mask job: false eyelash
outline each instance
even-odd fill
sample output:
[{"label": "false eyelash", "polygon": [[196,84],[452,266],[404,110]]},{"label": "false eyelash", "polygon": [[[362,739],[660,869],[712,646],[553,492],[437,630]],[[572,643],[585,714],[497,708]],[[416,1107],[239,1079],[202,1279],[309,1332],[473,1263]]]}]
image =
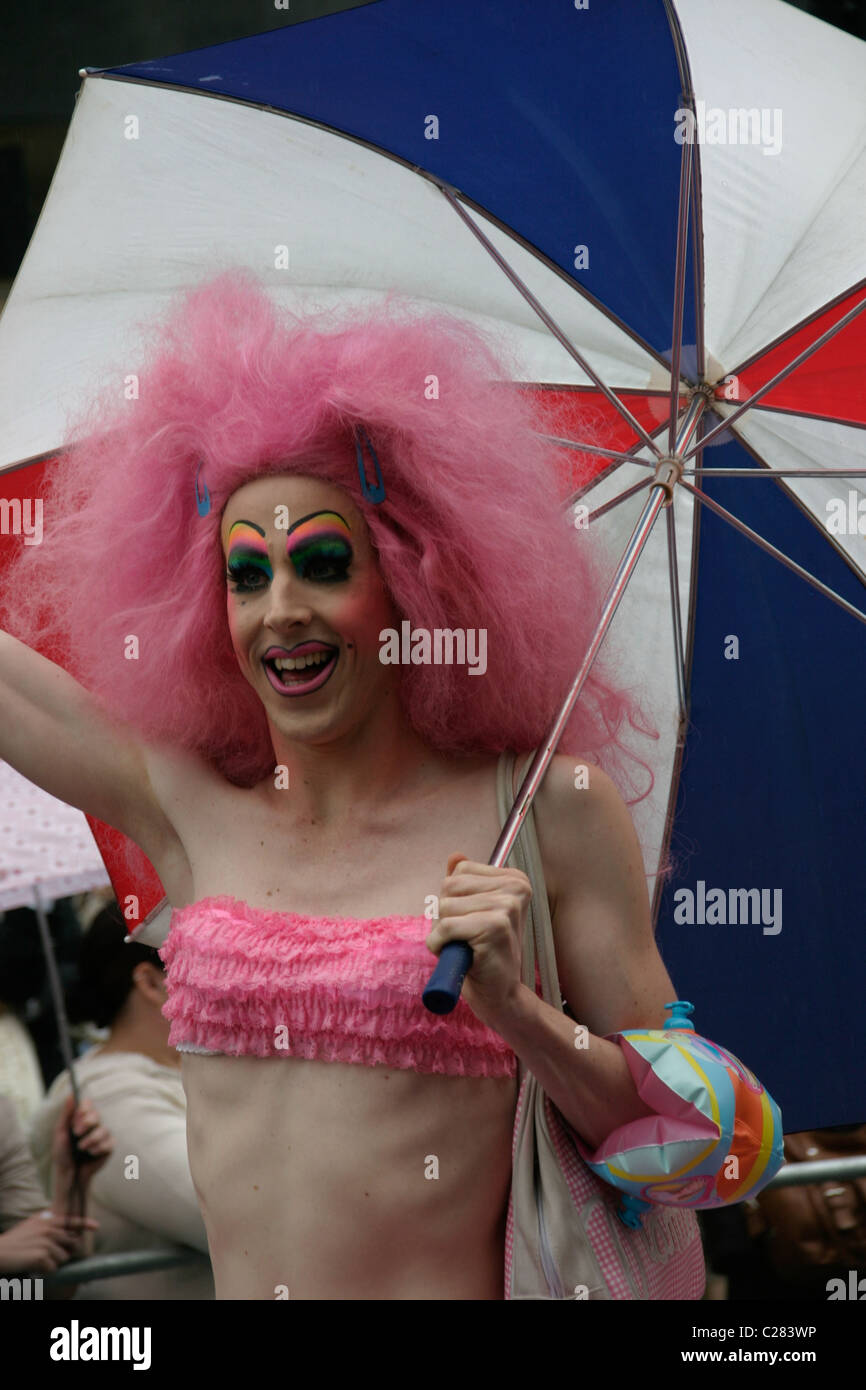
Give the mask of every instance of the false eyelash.
[{"label": "false eyelash", "polygon": [[226,580],[234,585],[237,592],[253,592],[258,588],[262,585],[252,585],[244,583],[241,576],[251,573],[258,576],[264,576],[264,571],[253,565],[243,565],[232,570],[226,569]]}]

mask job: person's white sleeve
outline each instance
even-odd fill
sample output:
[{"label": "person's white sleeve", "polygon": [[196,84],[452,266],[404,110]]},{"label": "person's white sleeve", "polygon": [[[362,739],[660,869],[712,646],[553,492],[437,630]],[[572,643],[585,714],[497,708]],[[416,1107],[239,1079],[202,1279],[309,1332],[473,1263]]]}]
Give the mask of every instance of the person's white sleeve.
[{"label": "person's white sleeve", "polygon": [[95,1176],[90,1186],[95,1200],[113,1212],[167,1238],[208,1254],[207,1238],[188,1164],[185,1111],[161,1086],[128,1086],[121,1092],[116,1084],[122,1077],[94,1079],[87,1091],[115,1139],[115,1148],[106,1165]]},{"label": "person's white sleeve", "polygon": [[4,1233],[13,1226],[44,1209],[50,1204],[38,1180],[37,1171],[24,1132],[21,1128],[13,1100],[0,1094],[0,1233]]}]

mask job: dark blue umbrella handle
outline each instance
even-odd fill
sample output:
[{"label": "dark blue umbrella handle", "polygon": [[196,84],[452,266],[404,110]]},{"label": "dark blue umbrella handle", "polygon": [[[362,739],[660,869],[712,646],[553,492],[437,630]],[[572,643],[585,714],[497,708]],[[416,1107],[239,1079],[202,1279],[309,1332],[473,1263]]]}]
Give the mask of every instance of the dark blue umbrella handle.
[{"label": "dark blue umbrella handle", "polygon": [[434,970],[422,995],[422,1001],[429,1012],[442,1015],[450,1013],[455,1007],[458,1001],[465,976],[473,963],[473,952],[470,946],[462,942],[447,942],[441,951]]}]

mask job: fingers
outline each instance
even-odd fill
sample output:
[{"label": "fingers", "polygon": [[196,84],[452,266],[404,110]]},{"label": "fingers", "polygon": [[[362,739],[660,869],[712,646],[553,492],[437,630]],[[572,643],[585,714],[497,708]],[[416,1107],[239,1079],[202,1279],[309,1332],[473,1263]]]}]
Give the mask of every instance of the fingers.
[{"label": "fingers", "polygon": [[500,876],[520,873],[519,870],[469,860],[462,854],[456,852],[449,856],[447,864],[447,876],[456,878],[469,874],[484,876]]},{"label": "fingers", "polygon": [[85,1152],[92,1158],[101,1157],[111,1153],[113,1149],[113,1138],[109,1130],[99,1122],[99,1116],[91,1100],[84,1100],[74,1114],[72,1121],[72,1130],[75,1135],[78,1150]]},{"label": "fingers", "polygon": [[59,1213],[49,1213],[50,1219],[65,1227],[68,1232],[79,1234],[87,1230],[99,1230],[99,1222],[93,1218]]},{"label": "fingers", "polygon": [[440,900],[440,916],[425,941],[429,949],[437,955],[444,944],[453,940],[464,941],[471,945],[481,941],[508,941],[519,932],[523,908],[529,899],[500,893],[494,895],[478,895],[450,902],[444,898]]},{"label": "fingers", "polygon": [[61,1265],[69,1261],[76,1252],[80,1241],[80,1233],[69,1225],[69,1219],[59,1215],[52,1214],[51,1222],[38,1242],[39,1257],[45,1262],[45,1267],[51,1272]]},{"label": "fingers", "polygon": [[452,867],[452,861],[457,857],[453,855],[448,860],[448,872],[442,883],[442,893],[446,896],[461,896],[465,894],[482,891],[492,891],[499,887],[509,887],[513,885],[520,884],[531,890],[531,886],[527,877],[522,871],[508,867],[498,867],[487,864],[483,864],[463,859],[457,866]]},{"label": "fingers", "polygon": [[49,1245],[34,1257],[33,1267],[42,1273],[54,1273],[59,1266],[67,1262],[67,1255],[65,1251],[52,1250]]},{"label": "fingers", "polygon": [[438,903],[437,925],[432,933],[433,942],[428,942],[431,949],[437,949],[435,945],[453,937],[460,938],[460,923],[450,927],[448,919],[460,919],[472,914],[484,913],[491,924],[499,918],[504,926],[510,919],[520,917],[531,898],[531,885],[527,876],[519,870],[475,862],[458,853],[453,853],[448,860],[448,873],[442,883]]},{"label": "fingers", "polygon": [[84,1150],[92,1157],[100,1156],[111,1152],[113,1147],[113,1140],[110,1132],[104,1126],[98,1126],[76,1137],[79,1150]]},{"label": "fingers", "polygon": [[79,1236],[66,1232],[65,1233],[49,1234],[47,1238],[49,1247],[53,1255],[61,1260],[68,1260],[76,1249],[79,1243]]},{"label": "fingers", "polygon": [[465,896],[452,898],[441,896],[439,902],[439,916],[438,921],[440,925],[451,919],[459,920],[473,914],[483,913],[490,918],[510,921],[513,916],[520,913],[529,896],[507,890],[501,890],[497,892],[485,893],[475,892]]},{"label": "fingers", "polygon": [[91,1100],[85,1098],[74,1112],[71,1123],[73,1131],[77,1137],[81,1136],[98,1124],[99,1117]]},{"label": "fingers", "polygon": [[531,885],[526,875],[517,870],[494,870],[489,866],[485,866],[489,872],[485,875],[468,872],[446,876],[442,883],[438,906],[440,919],[452,915],[461,915],[469,912],[504,908],[521,912],[531,899],[532,893]]},{"label": "fingers", "polygon": [[522,926],[532,895],[531,883],[524,873],[517,869],[478,863],[456,852],[448,858],[448,872],[441,885],[437,920],[426,940],[427,947],[436,956],[449,941],[465,941],[475,949],[483,943],[497,954],[506,955],[513,952],[514,940],[519,945]]},{"label": "fingers", "polygon": [[47,1232],[49,1236],[61,1240],[75,1242],[79,1237],[83,1221],[87,1219],[57,1211],[47,1211],[39,1215],[47,1224]]},{"label": "fingers", "polygon": [[79,1255],[81,1236],[85,1230],[97,1230],[100,1224],[92,1219],[66,1215],[62,1212],[48,1209],[30,1217],[12,1227],[0,1237],[3,1247],[0,1257],[0,1271],[25,1269],[51,1273]]}]

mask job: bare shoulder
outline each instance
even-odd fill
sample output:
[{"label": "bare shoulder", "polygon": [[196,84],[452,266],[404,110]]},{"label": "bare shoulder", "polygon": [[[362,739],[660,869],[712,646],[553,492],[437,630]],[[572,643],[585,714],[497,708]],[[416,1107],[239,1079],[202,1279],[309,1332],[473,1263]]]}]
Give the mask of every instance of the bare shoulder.
[{"label": "bare shoulder", "polygon": [[627,806],[611,777],[584,756],[556,753],[534,800],[536,827],[552,908],[560,897],[566,896],[578,880],[624,868],[624,860],[642,861],[636,835]]}]

